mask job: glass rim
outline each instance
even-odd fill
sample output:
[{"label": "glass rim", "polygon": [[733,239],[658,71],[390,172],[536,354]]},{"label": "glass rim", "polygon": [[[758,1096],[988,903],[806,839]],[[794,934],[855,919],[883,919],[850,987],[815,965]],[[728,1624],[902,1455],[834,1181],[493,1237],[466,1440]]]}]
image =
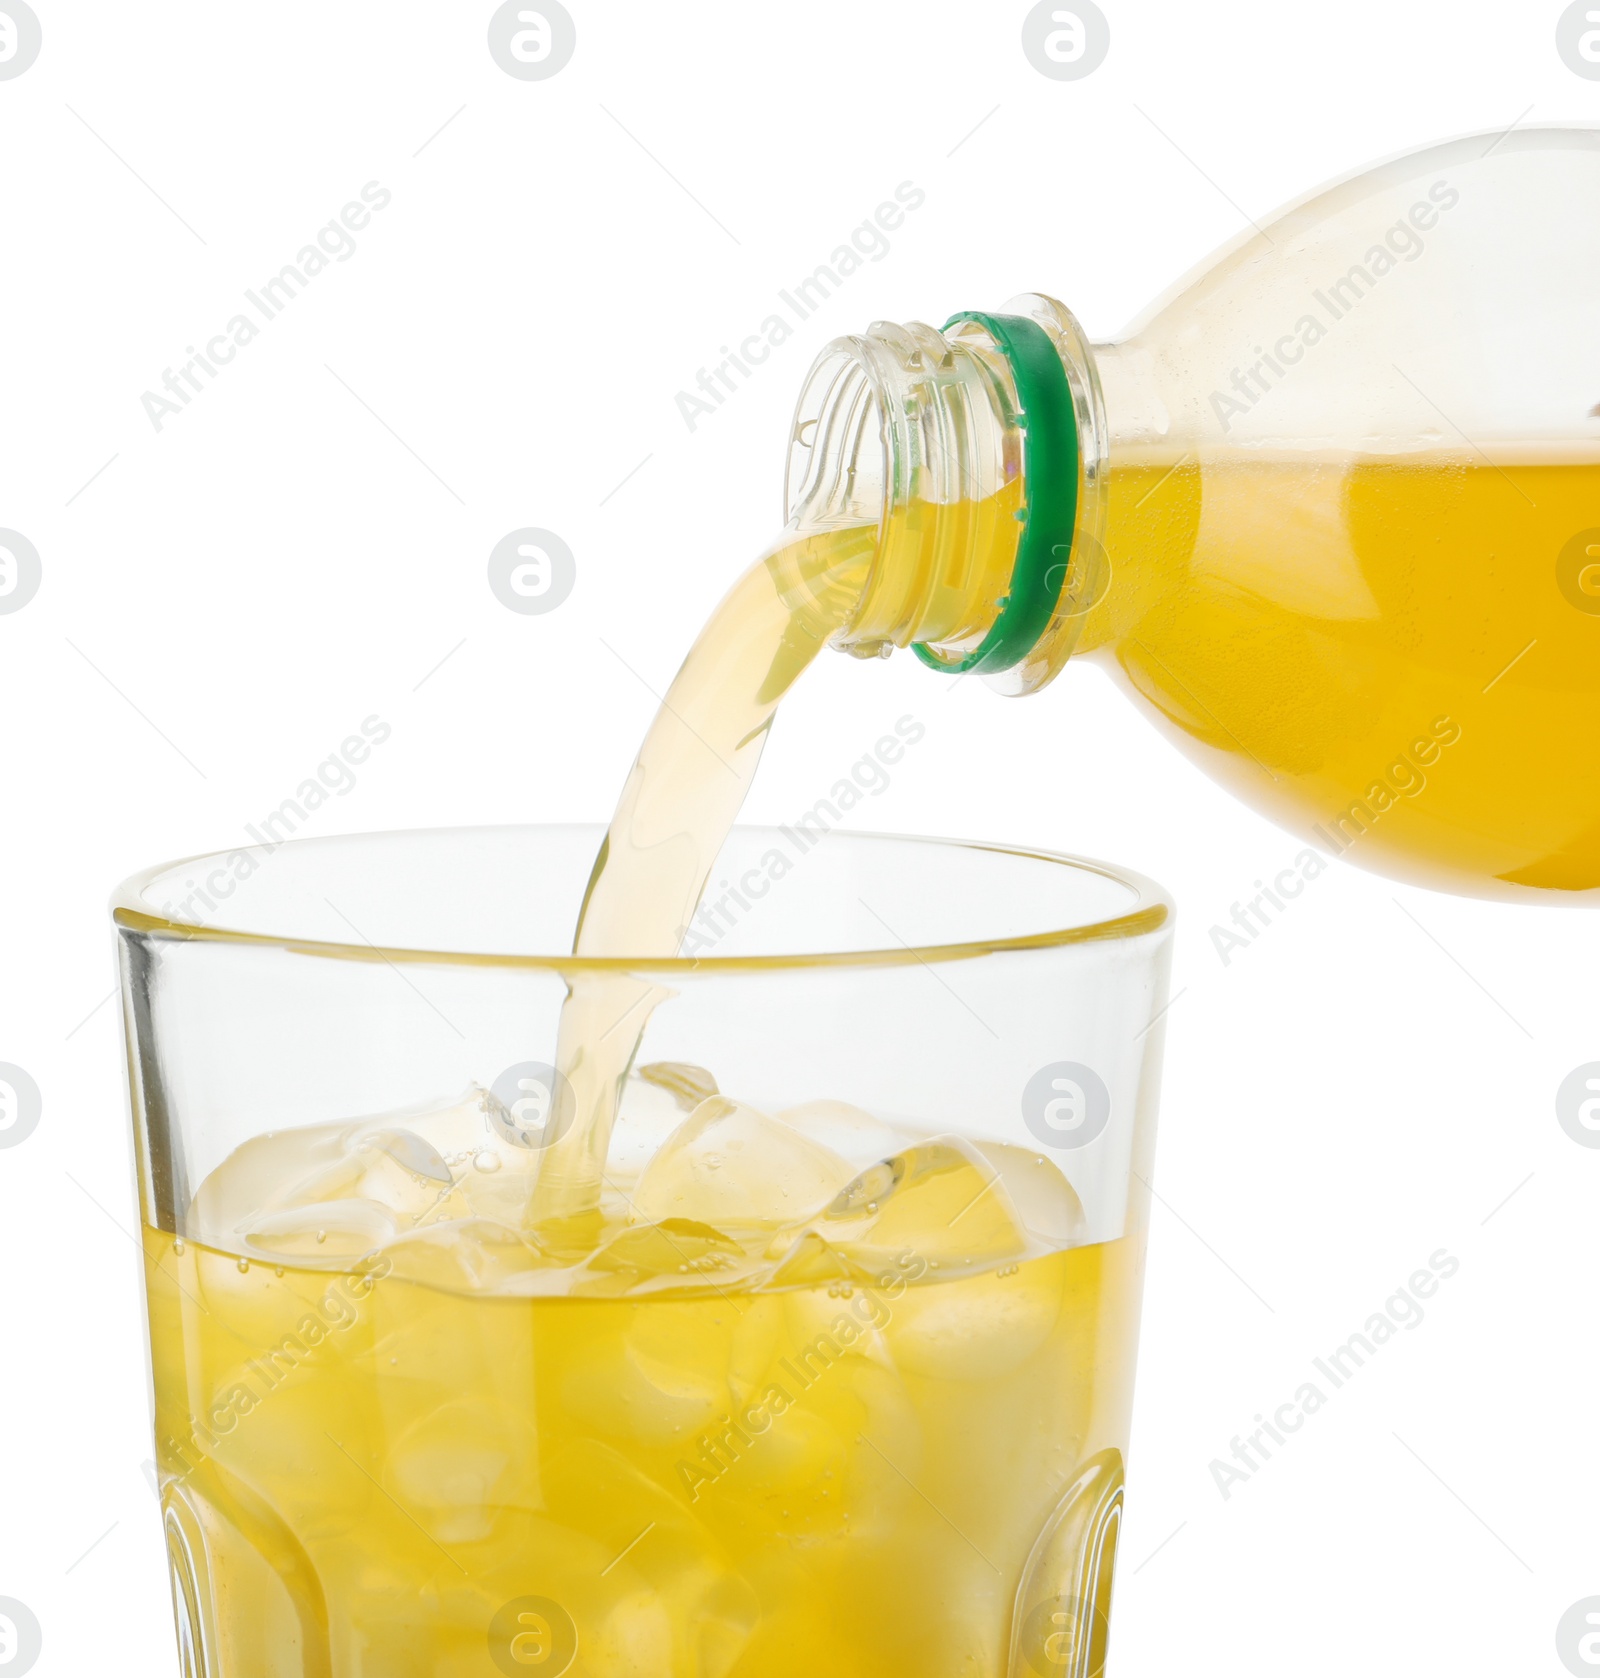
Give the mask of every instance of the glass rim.
[{"label": "glass rim", "polygon": [[[270,846],[249,845],[185,856],[136,871],[117,886],[108,904],[116,928],[175,942],[206,942],[279,949],[324,959],[572,973],[639,973],[662,974],[783,972],[830,968],[874,968],[970,959],[982,956],[1139,938],[1171,925],[1176,911],[1171,897],[1157,882],[1134,870],[1095,859],[1023,844],[847,829],[834,829],[835,838],[927,848],[940,847],[1027,859],[1110,880],[1133,893],[1133,901],[1122,910],[1073,925],[1004,936],[837,951],[687,956],[580,956],[571,952],[531,954],[409,947],[251,931],[152,912],[143,893],[156,880],[176,870],[245,854],[269,857],[289,845],[299,849],[412,838],[495,833],[588,830],[603,835],[603,823],[530,823],[380,830],[286,840]],[[778,832],[761,824],[737,824],[734,833]]]}]

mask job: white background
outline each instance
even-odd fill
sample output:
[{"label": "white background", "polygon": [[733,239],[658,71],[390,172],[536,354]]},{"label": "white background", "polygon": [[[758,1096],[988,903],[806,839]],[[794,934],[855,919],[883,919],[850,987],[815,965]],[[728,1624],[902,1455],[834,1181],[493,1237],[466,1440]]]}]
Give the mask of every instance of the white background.
[{"label": "white background", "polygon": [[[394,734],[305,831],[605,817],[660,690],[719,593],[777,528],[788,413],[810,357],[833,334],[1051,291],[1106,337],[1205,252],[1314,182],[1399,149],[1519,121],[1600,120],[1600,88],[1561,63],[1554,5],[1108,1],[1110,57],[1084,81],[1047,81],[1020,51],[1021,4],[672,5],[576,0],[577,55],[550,81],[512,80],[486,51],[487,1],[250,7],[37,1],[45,47],[26,75],[0,83],[4,210],[0,519],[38,546],[44,583],[27,608],[1,619],[0,1059],[26,1067],[44,1091],[43,1123],[0,1162],[0,1594],[27,1602],[45,1627],[40,1675],[176,1672],[149,1439],[125,1099],[105,897],[135,866],[237,842],[373,712]],[[1556,1620],[1599,1587],[1595,1313],[1599,1160],[1556,1125],[1555,1086],[1600,1051],[1593,917],[1443,899],[1337,865],[1226,969],[1205,932],[1301,846],[1206,783],[1094,668],[1074,668],[1029,702],[945,684],[905,656],[879,666],[826,658],[780,719],[749,814],[782,821],[813,802],[902,713],[928,728],[859,825],[1042,843],[1132,864],[1175,892],[1181,921],[1114,1666],[1119,1678],[1194,1673],[1558,1674]],[[1441,1247],[1460,1273],[1268,1466],[1224,1501],[1207,1468]],[[906,179],[927,203],[718,413],[688,431],[673,400]],[[183,413],[154,431],[141,398],[374,179],[393,202]],[[490,546],[524,524],[557,530],[578,558],[573,595],[549,616],[514,616],[486,587]]]}]

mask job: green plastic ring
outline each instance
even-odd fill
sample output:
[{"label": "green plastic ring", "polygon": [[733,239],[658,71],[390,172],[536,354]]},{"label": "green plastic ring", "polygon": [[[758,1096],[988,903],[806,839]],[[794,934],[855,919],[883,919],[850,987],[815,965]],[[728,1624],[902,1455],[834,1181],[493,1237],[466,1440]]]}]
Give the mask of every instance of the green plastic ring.
[{"label": "green plastic ring", "polygon": [[1069,382],[1056,345],[1039,322],[1027,317],[966,312],[953,315],[942,330],[970,321],[981,326],[1004,355],[1012,371],[1023,430],[1023,522],[1008,593],[999,603],[1000,611],[979,645],[960,659],[943,658],[926,643],[914,643],[913,650],[927,666],[950,674],[1003,672],[1020,662],[1044,634],[1056,609],[1069,567],[1078,501],[1079,450],[1076,414]]}]

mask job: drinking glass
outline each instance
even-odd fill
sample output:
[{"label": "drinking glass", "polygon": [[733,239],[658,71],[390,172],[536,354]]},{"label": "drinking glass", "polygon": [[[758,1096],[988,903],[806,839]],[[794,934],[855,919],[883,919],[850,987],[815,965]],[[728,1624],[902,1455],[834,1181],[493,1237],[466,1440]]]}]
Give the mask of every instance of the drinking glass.
[{"label": "drinking glass", "polygon": [[[566,953],[602,831],[572,825],[305,839],[192,859],[135,876],[115,897],[147,1284],[157,1458],[182,1670],[190,1678],[413,1678],[474,1674],[766,1678],[805,1673],[1088,1678],[1104,1669],[1127,1444],[1173,909],[1158,886],[1122,869],[1024,848],[834,832],[810,824],[734,830],[678,958],[583,960]],[[544,1228],[529,1213],[537,1175],[578,1122],[558,1060],[557,1025],[573,987],[610,985],[627,1001],[612,1029],[637,1036],[606,1161],[605,1191],[586,1232]]]}]

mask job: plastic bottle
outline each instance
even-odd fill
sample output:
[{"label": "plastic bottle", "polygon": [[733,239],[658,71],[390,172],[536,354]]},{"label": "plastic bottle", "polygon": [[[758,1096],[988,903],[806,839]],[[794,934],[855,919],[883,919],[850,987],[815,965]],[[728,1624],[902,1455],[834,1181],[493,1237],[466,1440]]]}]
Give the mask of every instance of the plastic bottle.
[{"label": "plastic bottle", "polygon": [[[829,345],[813,366],[797,406],[786,495],[799,532],[877,522],[879,550],[857,610],[834,643],[862,656],[912,644],[930,666],[979,671],[1004,693],[1034,693],[1075,653],[1109,659],[1130,691],[1208,773],[1291,830],[1374,870],[1465,893],[1562,901],[1600,886],[1600,129],[1544,128],[1470,137],[1409,154],[1322,189],[1271,217],[1182,281],[1113,342],[1090,343],[1061,303],[1029,293],[992,315],[957,315],[944,329],[883,323]],[[940,642],[926,629],[953,622],[963,634]]]}]

